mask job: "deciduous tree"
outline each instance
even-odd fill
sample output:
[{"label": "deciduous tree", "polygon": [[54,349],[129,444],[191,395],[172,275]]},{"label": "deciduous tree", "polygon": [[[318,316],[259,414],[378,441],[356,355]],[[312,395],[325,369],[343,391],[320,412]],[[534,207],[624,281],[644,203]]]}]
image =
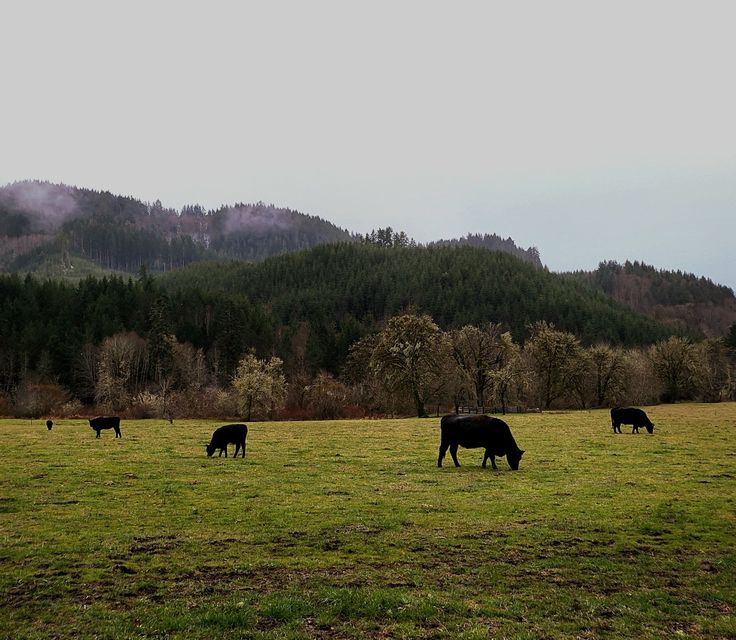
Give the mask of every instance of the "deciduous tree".
[{"label": "deciduous tree", "polygon": [[565,395],[573,386],[573,381],[579,373],[578,364],[582,357],[583,351],[577,338],[572,334],[557,330],[551,325],[544,321],[539,321],[529,327],[530,337],[525,346],[525,350],[529,356],[539,395],[540,403],[545,409],[549,409],[553,401]]},{"label": "deciduous tree", "polygon": [[232,383],[237,395],[240,412],[246,420],[250,420],[253,413],[259,411],[270,416],[285,400],[287,387],[285,378],[282,371],[282,362],[280,358],[273,357],[268,360],[260,360],[250,352],[239,361]]},{"label": "deciduous tree", "polygon": [[374,373],[382,383],[390,389],[403,391],[411,396],[418,417],[426,417],[425,405],[430,398],[438,393],[443,385],[442,375],[449,349],[449,343],[444,334],[428,315],[407,314],[389,319],[386,327],[378,336],[376,344],[371,356],[370,365]]}]

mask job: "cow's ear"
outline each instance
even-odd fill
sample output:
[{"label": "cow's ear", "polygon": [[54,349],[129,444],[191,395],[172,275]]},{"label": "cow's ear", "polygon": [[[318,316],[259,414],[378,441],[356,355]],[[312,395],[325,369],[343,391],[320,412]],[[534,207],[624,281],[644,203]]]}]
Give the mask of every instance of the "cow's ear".
[{"label": "cow's ear", "polygon": [[526,452],[524,450],[520,450],[520,455],[522,455]]}]

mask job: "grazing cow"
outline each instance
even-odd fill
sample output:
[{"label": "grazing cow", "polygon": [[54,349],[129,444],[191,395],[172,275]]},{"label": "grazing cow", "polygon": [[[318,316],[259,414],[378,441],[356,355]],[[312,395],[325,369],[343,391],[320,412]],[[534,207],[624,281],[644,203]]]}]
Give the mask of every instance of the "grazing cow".
[{"label": "grazing cow", "polygon": [[228,444],[235,444],[236,447],[234,457],[237,457],[239,449],[242,449],[242,457],[245,458],[246,440],[248,428],[245,424],[228,424],[220,427],[214,431],[210,442],[206,447],[207,456],[211,457],[214,453],[216,449],[220,450],[218,457],[222,456],[223,450],[227,458],[227,448]]},{"label": "grazing cow", "polygon": [[631,407],[627,408],[616,407],[611,410],[611,418],[614,433],[621,433],[620,424],[632,424],[632,433],[639,433],[639,427],[645,427],[648,433],[653,433],[654,425],[643,410]]},{"label": "grazing cow", "polygon": [[115,438],[121,437],[120,424],[120,418],[117,416],[100,416],[89,420],[89,423],[92,429],[96,431],[96,438],[100,438],[100,431],[106,429],[115,429]]},{"label": "grazing cow", "polygon": [[50,431],[51,430],[52,430],[53,425],[53,421],[50,419],[49,418],[46,422],[47,429]]},{"label": "grazing cow", "polygon": [[460,466],[457,456],[458,445],[467,448],[484,448],[485,452],[482,465],[485,469],[488,458],[490,458],[493,469],[497,469],[494,456],[506,456],[508,463],[512,470],[518,470],[521,457],[524,451],[519,449],[507,424],[502,420],[484,415],[447,415],[441,419],[441,441],[439,449],[438,467],[442,467],[442,462],[448,447],[456,467]]}]

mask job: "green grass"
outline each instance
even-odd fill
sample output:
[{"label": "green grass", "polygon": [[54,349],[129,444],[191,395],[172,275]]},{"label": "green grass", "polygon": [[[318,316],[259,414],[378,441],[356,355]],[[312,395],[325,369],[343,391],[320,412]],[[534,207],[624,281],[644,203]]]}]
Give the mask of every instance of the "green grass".
[{"label": "green grass", "polygon": [[205,458],[204,446],[217,422],[123,421],[121,440],[108,430],[98,441],[85,422],[60,420],[49,433],[40,421],[2,420],[0,428],[0,637],[15,638],[663,638],[735,638],[736,404],[659,406],[647,411],[657,426],[653,435],[613,434],[607,412],[562,412],[507,417],[517,441],[526,452],[517,473],[501,459],[498,472],[480,468],[481,450],[460,450],[461,468],[437,468],[438,419],[424,419],[251,424],[246,459]]}]

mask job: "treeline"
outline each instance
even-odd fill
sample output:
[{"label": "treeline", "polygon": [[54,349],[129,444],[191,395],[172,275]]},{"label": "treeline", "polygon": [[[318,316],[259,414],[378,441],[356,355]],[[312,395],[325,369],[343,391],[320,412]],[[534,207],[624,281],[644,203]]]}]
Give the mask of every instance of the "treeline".
[{"label": "treeline", "polygon": [[736,398],[736,343],[723,339],[708,339],[697,344],[676,335],[648,347],[626,348],[599,343],[585,347],[572,333],[561,331],[544,321],[530,323],[527,341],[520,346],[500,324],[488,323],[480,327],[470,325],[443,332],[428,315],[406,314],[390,319],[383,330],[364,338],[353,346],[345,372],[353,393],[357,390],[361,405],[376,411],[390,409],[392,413],[406,413],[413,409],[415,415],[424,416],[430,408],[459,410],[505,412],[510,407],[530,409],[609,407],[620,405],[697,400],[715,402]]},{"label": "treeline", "polygon": [[84,341],[78,354],[69,354],[78,396],[53,376],[49,353],[43,353],[34,370],[20,370],[15,384],[8,385],[13,353],[3,344],[2,361],[5,390],[0,393],[0,414],[35,417],[76,415],[86,412],[113,412],[136,418],[230,417],[255,418],[330,418],[372,415],[427,415],[431,412],[461,411],[484,412],[597,407],[685,400],[713,402],[736,398],[736,324],[728,339],[710,339],[697,343],[675,336],[646,347],[627,348],[601,343],[584,347],[576,337],[541,320],[530,325],[526,344],[518,344],[501,324],[491,323],[443,331],[428,315],[406,314],[390,318],[381,329],[351,344],[349,357],[338,376],[325,371],[310,372],[305,361],[308,332],[293,336],[293,361],[287,374],[279,357],[259,358],[254,349],[240,346],[229,353],[240,353],[231,363],[232,375],[222,375],[228,366],[220,352],[234,346],[223,341],[206,350],[178,340],[170,330],[164,297],[155,296],[143,323],[147,330],[146,337],[134,331],[118,331],[96,343]]}]

